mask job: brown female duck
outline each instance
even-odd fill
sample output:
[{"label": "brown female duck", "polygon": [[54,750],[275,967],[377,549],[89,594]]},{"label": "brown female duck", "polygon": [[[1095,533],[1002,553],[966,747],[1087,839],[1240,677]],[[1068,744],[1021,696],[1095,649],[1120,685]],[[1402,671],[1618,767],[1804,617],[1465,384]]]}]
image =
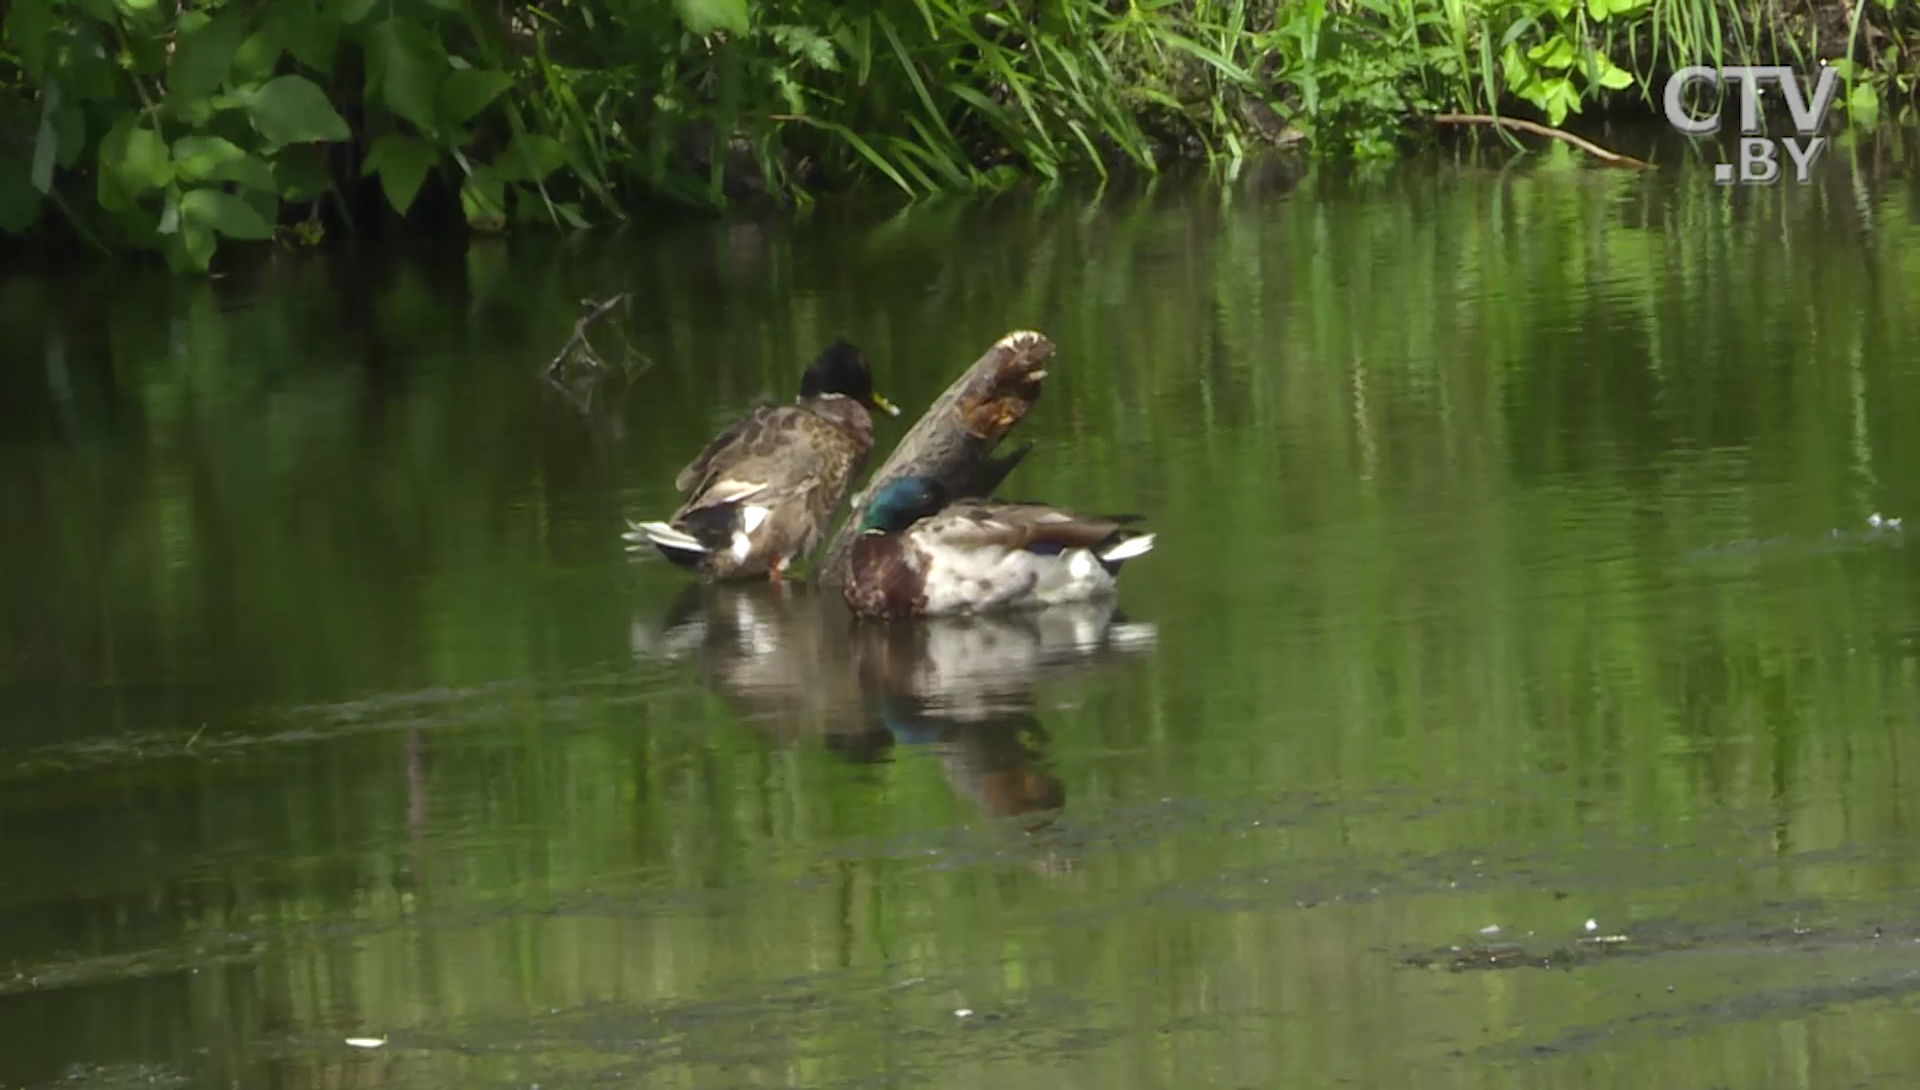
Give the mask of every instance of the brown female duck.
[{"label": "brown female duck", "polygon": [[675,485],[689,497],[666,522],[634,523],[624,537],[636,545],[650,544],[669,560],[714,581],[765,577],[778,584],[792,561],[817,547],[854,477],[863,469],[874,442],[870,409],[897,415],[900,410],[873,391],[870,371],[862,352],[844,340],[836,340],[804,371],[797,400],[788,406],[761,405],[722,431],[678,474]]}]

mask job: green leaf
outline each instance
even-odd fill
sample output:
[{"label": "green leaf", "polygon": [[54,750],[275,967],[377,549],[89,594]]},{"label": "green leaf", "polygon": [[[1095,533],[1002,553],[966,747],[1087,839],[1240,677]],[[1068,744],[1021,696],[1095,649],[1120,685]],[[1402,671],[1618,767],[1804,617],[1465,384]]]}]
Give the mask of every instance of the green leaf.
[{"label": "green leaf", "polygon": [[332,72],[342,20],[336,12],[321,9],[313,0],[281,0],[270,5],[261,29],[283,46],[300,64],[325,74]]},{"label": "green leaf", "polygon": [[317,141],[345,141],[351,136],[348,126],[331,104],[319,86],[302,76],[284,75],[269,81],[248,96],[248,107],[254,128],[273,146]]},{"label": "green leaf", "polygon": [[47,58],[52,45],[54,18],[51,0],[11,0],[5,23],[7,34],[31,78],[36,81],[44,78]]},{"label": "green leaf", "polygon": [[375,7],[379,0],[327,0],[325,14],[334,18],[347,25],[356,24],[363,20]]},{"label": "green leaf", "polygon": [[1557,18],[1563,22],[1568,20],[1572,15],[1574,0],[1546,0],[1545,6],[1554,13]]},{"label": "green leaf", "polygon": [[1594,56],[1597,85],[1610,90],[1622,90],[1632,86],[1635,81],[1633,74],[1627,70],[1614,64],[1603,55],[1595,52]]},{"label": "green leaf", "polygon": [[1545,69],[1563,70],[1572,66],[1575,59],[1574,49],[1564,35],[1556,34],[1545,42],[1539,44],[1528,50],[1527,58]]},{"label": "green leaf", "polygon": [[439,161],[440,152],[437,147],[412,137],[390,132],[374,142],[362,166],[362,175],[378,172],[384,193],[395,212],[404,217],[429,171]]},{"label": "green leaf", "polygon": [[770,28],[769,32],[774,42],[796,58],[803,59],[814,66],[827,71],[837,71],[839,67],[838,59],[832,42],[811,27],[795,25],[783,25]]},{"label": "green leaf", "polygon": [[273,172],[266,162],[247,153],[231,142],[221,137],[199,136],[185,136],[174,142],[173,157],[180,180],[195,182],[231,181],[252,189],[274,193],[278,188]]},{"label": "green leaf", "polygon": [[409,19],[391,17],[372,27],[367,38],[368,67],[366,88],[369,97],[383,102],[394,114],[411,122],[423,131],[431,132],[436,130],[435,100],[439,85],[448,72],[439,39],[419,24]]},{"label": "green leaf", "polygon": [[165,252],[169,265],[177,272],[206,272],[217,249],[217,237],[211,227],[197,220],[184,220],[175,211],[174,216],[175,231],[166,236]]},{"label": "green leaf", "polygon": [[523,133],[514,137],[492,165],[494,175],[506,181],[537,182],[565,163],[567,158],[564,146],[554,138],[539,134]]},{"label": "green leaf", "polygon": [[505,226],[504,182],[481,169],[471,173],[462,186],[460,193],[461,204],[469,224],[477,230],[498,231]]},{"label": "green leaf", "polygon": [[1880,107],[1880,97],[1873,86],[1864,82],[1856,83],[1847,100],[1847,110],[1850,122],[1865,128],[1872,128],[1877,124]]},{"label": "green leaf", "polygon": [[217,16],[181,34],[167,72],[167,96],[170,101],[181,104],[210,97],[220,87],[232,65],[235,54],[247,32],[248,16],[244,11],[229,9]]},{"label": "green leaf", "polygon": [[137,115],[129,114],[103,138],[99,151],[102,182],[109,180],[127,197],[137,197],[145,192],[164,187],[173,179],[173,167],[169,160],[168,148],[156,132],[138,125]]},{"label": "green leaf", "polygon": [[228,237],[246,240],[271,239],[274,229],[252,206],[235,195],[214,188],[198,188],[186,192],[180,199],[179,210],[182,229],[192,223],[198,223]]},{"label": "green leaf", "polygon": [[686,26],[694,34],[704,36],[717,31],[745,34],[748,29],[748,13],[746,0],[674,0],[675,7]]},{"label": "green leaf", "polygon": [[314,200],[329,189],[331,183],[327,168],[325,149],[316,144],[298,144],[282,148],[273,156],[272,167],[277,191],[281,198],[290,202],[304,203]]},{"label": "green leaf", "polygon": [[438,89],[439,116],[450,125],[462,125],[479,113],[496,97],[512,85],[512,78],[504,72],[473,69],[452,71]]},{"label": "green leaf", "polygon": [[1511,93],[1520,94],[1522,89],[1532,78],[1533,68],[1524,58],[1518,45],[1510,42],[1504,49],[1502,57],[1502,67],[1507,90]]},{"label": "green leaf", "polygon": [[247,37],[235,52],[232,65],[233,79],[239,83],[269,80],[277,69],[283,49],[279,36],[264,29]]},{"label": "green leaf", "polygon": [[1565,76],[1541,81],[1529,97],[1547,113],[1550,123],[1556,127],[1560,126],[1569,112],[1580,113],[1580,98],[1570,79]]}]

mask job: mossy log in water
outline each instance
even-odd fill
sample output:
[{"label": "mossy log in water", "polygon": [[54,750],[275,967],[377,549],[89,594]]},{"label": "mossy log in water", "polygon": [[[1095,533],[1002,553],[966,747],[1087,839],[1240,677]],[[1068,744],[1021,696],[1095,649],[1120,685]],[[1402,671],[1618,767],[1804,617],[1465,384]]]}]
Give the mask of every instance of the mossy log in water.
[{"label": "mossy log in water", "polygon": [[1005,436],[1020,422],[1039,397],[1046,365],[1054,356],[1053,342],[1037,332],[1015,331],[1001,338],[933,403],[853,501],[849,515],[827,547],[816,570],[819,583],[838,587],[844,580],[847,557],[857,533],[866,498],[888,481],[910,474],[937,478],[956,496],[988,496],[1027,453],[1029,445],[997,459],[993,453]]}]

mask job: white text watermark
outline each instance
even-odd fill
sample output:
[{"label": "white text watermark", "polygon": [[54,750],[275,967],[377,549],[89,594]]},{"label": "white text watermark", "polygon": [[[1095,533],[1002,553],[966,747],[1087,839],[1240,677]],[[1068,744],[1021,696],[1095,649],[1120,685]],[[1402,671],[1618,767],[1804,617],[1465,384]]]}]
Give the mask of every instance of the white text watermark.
[{"label": "white text watermark", "polygon": [[[1774,184],[1781,174],[1780,151],[1784,148],[1795,169],[1796,180],[1803,184],[1810,180],[1810,168],[1828,139],[1820,134],[1836,90],[1837,70],[1823,66],[1809,102],[1797,74],[1786,66],[1688,66],[1677,71],[1665,82],[1664,107],[1667,119],[1678,131],[1690,135],[1710,135],[1720,130],[1720,112],[1697,118],[1687,112],[1682,101],[1686,86],[1699,81],[1719,85],[1731,81],[1741,85],[1739,163],[1722,163],[1715,166],[1715,181],[1720,184]],[[1783,94],[1796,135],[1775,139],[1763,136],[1759,104],[1762,84],[1775,83]]]}]

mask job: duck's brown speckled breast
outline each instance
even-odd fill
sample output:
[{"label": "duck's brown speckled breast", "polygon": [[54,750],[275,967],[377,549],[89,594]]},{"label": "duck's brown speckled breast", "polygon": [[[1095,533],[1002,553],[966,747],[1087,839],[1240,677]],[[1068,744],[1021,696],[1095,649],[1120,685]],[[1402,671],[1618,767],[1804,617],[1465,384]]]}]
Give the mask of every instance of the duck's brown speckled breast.
[{"label": "duck's brown speckled breast", "polygon": [[868,533],[856,538],[851,551],[849,572],[843,591],[848,607],[858,615],[880,617],[906,617],[918,615],[927,604],[923,577],[907,555],[901,539],[895,536]]}]

